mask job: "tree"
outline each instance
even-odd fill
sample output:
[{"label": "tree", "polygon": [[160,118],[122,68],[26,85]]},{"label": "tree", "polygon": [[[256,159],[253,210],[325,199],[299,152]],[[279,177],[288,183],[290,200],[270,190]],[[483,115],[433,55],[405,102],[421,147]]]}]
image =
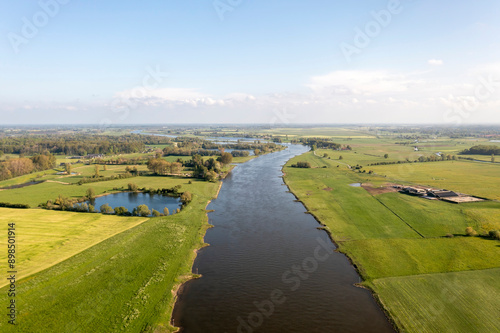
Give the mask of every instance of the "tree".
[{"label": "tree", "polygon": [[163,214],[166,216],[170,215],[169,214],[169,211],[167,207],[166,206],[163,210]]},{"label": "tree", "polygon": [[495,163],[495,156],[493,153],[491,156],[491,162],[494,163]]},{"label": "tree", "polygon": [[341,154],[339,157],[339,160],[343,160],[343,156]]},{"label": "tree", "polygon": [[139,205],[137,208],[137,215],[142,217],[146,217],[152,214],[151,213],[151,212],[147,205],[143,204],[144,205]]},{"label": "tree", "polygon": [[260,149],[256,149],[255,148],[254,153],[256,156],[260,155],[261,152]]},{"label": "tree", "polygon": [[138,190],[138,186],[137,185],[133,183],[129,183],[128,186],[128,190],[131,191],[136,192]]},{"label": "tree", "polygon": [[101,205],[100,208],[100,212],[103,214],[113,214],[114,212],[113,208],[110,207],[108,203]]},{"label": "tree", "polygon": [[185,205],[192,201],[192,194],[188,191],[187,191],[183,193],[180,198],[183,205]]},{"label": "tree", "polygon": [[387,159],[389,158],[389,156],[386,152],[386,154],[384,154],[384,158]]},{"label": "tree", "polygon": [[227,165],[231,163],[233,159],[233,158],[232,154],[225,152],[223,152],[219,158],[217,160],[223,164],[223,165]]},{"label": "tree", "polygon": [[206,171],[205,175],[205,179],[210,182],[216,182],[218,180],[218,176],[216,172],[212,171]]},{"label": "tree", "polygon": [[467,227],[465,233],[466,231],[466,235],[469,236],[477,236],[477,232],[471,227]]},{"label": "tree", "polygon": [[65,169],[67,174],[70,175],[71,175],[72,167],[71,163],[65,163]]},{"label": "tree", "polygon": [[161,216],[160,212],[156,211],[158,210],[153,209],[152,212],[153,217],[157,217]]},{"label": "tree", "polygon": [[489,232],[489,236],[493,239],[500,240],[500,231],[498,230],[492,230],[490,231]]},{"label": "tree", "polygon": [[85,195],[88,200],[93,200],[95,197],[95,190],[93,188],[89,187],[86,191],[86,195]]},{"label": "tree", "polygon": [[99,166],[97,163],[95,166],[95,171],[94,178],[98,178],[100,177],[99,172]]},{"label": "tree", "polygon": [[123,216],[127,214],[128,213],[128,209],[122,206],[118,207],[115,207],[114,210],[116,215]]},{"label": "tree", "polygon": [[107,171],[107,166],[105,163],[103,166],[103,171]]},{"label": "tree", "polygon": [[328,157],[328,154],[326,153],[324,153],[323,157],[326,158]]}]

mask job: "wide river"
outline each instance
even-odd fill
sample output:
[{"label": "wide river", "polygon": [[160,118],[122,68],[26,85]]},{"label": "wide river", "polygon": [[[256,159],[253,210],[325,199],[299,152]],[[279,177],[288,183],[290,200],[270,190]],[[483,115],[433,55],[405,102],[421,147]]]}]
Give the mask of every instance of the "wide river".
[{"label": "wide river", "polygon": [[258,332],[395,332],[368,290],[353,286],[360,281],[360,277],[344,255],[333,251],[335,247],[324,230],[318,230],[319,224],[294,197],[283,183],[281,168],[292,157],[306,152],[308,148],[293,144],[283,151],[266,155],[237,166],[225,180],[218,198],[207,207],[216,211],[209,213],[209,221],[215,227],[208,230],[204,240],[211,245],[200,251],[194,265],[193,271],[202,275],[200,279],[192,280],[184,286],[175,307],[173,317],[174,324],[187,333]]}]

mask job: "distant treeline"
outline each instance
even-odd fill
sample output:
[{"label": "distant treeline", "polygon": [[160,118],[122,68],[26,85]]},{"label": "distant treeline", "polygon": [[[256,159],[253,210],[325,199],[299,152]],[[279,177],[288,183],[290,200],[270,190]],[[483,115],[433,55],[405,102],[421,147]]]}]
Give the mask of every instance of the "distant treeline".
[{"label": "distant treeline", "polygon": [[18,154],[33,155],[48,152],[56,154],[84,156],[88,154],[122,154],[141,152],[144,150],[146,145],[168,143],[172,142],[170,138],[156,137],[137,135],[131,135],[113,136],[76,134],[66,135],[62,134],[60,135],[33,135],[11,136],[0,137],[0,151],[6,154]]},{"label": "distant treeline", "polygon": [[349,145],[345,146],[342,145],[331,141],[329,139],[319,138],[302,138],[298,140],[291,140],[292,143],[301,143],[308,146],[315,148],[329,149],[338,150],[344,149],[347,150],[352,150],[352,149]]},{"label": "distant treeline", "polygon": [[468,155],[500,155],[500,147],[492,145],[478,145],[470,148],[471,149],[466,149],[459,154]]},{"label": "distant treeline", "polygon": [[[190,141],[190,142],[177,143],[177,147],[165,147],[162,152],[164,156],[192,156],[196,155],[205,156],[221,156],[223,149],[237,149],[232,152],[233,157],[248,156],[249,154],[248,150],[252,150],[264,153],[274,151],[280,148],[281,146],[274,143],[252,144],[241,144],[218,145],[211,143],[203,143]],[[218,150],[209,150],[211,149],[220,149]]]}]

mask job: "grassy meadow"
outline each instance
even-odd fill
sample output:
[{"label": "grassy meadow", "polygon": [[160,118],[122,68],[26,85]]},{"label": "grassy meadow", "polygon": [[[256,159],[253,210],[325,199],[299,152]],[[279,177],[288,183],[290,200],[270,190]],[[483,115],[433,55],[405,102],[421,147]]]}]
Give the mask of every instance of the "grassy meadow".
[{"label": "grassy meadow", "polygon": [[[30,267],[35,273],[17,281],[18,295],[17,303],[18,309],[17,324],[14,328],[5,321],[0,322],[0,332],[111,332],[120,331],[135,332],[142,331],[169,332],[174,330],[169,324],[174,298],[173,289],[183,281],[191,276],[191,264],[195,254],[194,249],[203,245],[202,239],[208,220],[205,209],[207,202],[217,193],[218,183],[194,182],[189,188],[194,195],[193,201],[179,214],[156,218],[126,218],[96,214],[59,212],[36,210],[2,210],[3,220],[14,221],[19,228],[17,238],[20,256],[19,269],[29,266],[36,259],[38,267]],[[181,180],[165,177],[146,177],[141,181],[157,182],[163,186],[172,187]],[[7,293],[5,287],[0,290],[0,302],[7,303]],[[46,237],[34,237],[36,233],[48,235]]]},{"label": "grassy meadow", "polygon": [[[374,138],[369,140],[359,137],[343,142],[351,145],[353,151],[337,151],[321,149],[293,158],[284,168],[285,180],[293,192],[325,227],[339,246],[339,250],[347,254],[356,266],[364,280],[363,284],[373,290],[400,329],[405,332],[497,332],[499,327],[494,318],[498,316],[500,286],[494,276],[499,274],[500,242],[486,237],[465,237],[465,228],[471,226],[481,234],[500,229],[500,203],[496,201],[460,204],[460,205],[408,196],[392,191],[370,192],[364,188],[349,185],[358,182],[376,188],[392,183],[429,185],[493,199],[500,199],[500,165],[459,160],[405,164],[371,166],[367,164],[393,160],[416,159],[421,152],[394,143],[392,139]],[[468,146],[449,141],[438,147],[434,142],[425,155],[435,151],[455,153]],[[293,168],[289,166],[299,161],[311,163],[312,169]],[[351,169],[357,165],[363,165],[364,173]],[[441,295],[446,290],[446,298]]]},{"label": "grassy meadow", "polygon": [[[134,217],[122,217],[98,214],[86,214],[71,212],[63,212],[34,209],[22,210],[0,208],[0,223],[3,234],[7,234],[8,223],[16,223],[17,246],[21,249],[17,258],[18,278],[22,278],[43,270],[72,256],[114,235],[143,223],[148,218]],[[4,250],[0,254],[1,271],[7,271],[7,254]],[[1,246],[6,247],[7,238],[2,238]],[[0,288],[7,284],[7,280],[0,282]]]}]

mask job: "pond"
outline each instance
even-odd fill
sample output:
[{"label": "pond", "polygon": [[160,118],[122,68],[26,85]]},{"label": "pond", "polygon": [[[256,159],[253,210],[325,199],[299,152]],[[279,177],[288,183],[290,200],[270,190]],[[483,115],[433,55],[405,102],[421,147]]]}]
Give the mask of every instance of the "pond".
[{"label": "pond", "polygon": [[122,192],[120,193],[112,194],[95,198],[92,202],[86,202],[93,205],[99,211],[100,206],[106,203],[113,208],[122,206],[128,209],[129,213],[138,206],[143,204],[147,205],[150,210],[154,209],[162,213],[165,207],[167,207],[171,215],[179,208],[180,209],[182,204],[179,197],[172,197],[160,195],[154,195],[147,193]]}]

